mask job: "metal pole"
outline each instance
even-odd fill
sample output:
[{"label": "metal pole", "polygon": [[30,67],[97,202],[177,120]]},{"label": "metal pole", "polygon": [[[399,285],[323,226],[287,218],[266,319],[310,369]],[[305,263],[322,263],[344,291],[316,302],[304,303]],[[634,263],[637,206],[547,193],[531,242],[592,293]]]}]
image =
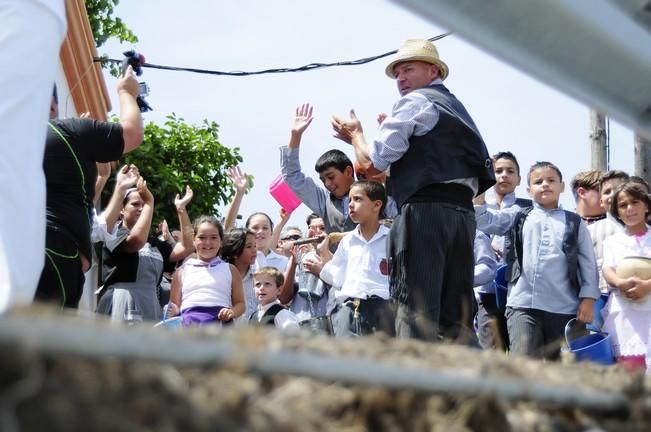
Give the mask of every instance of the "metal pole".
[{"label": "metal pole", "polygon": [[606,128],[606,116],[591,108],[590,113],[591,133],[590,132],[591,147],[591,169],[596,170],[607,171],[608,169],[607,139]]},{"label": "metal pole", "polygon": [[57,317],[21,316],[0,316],[0,343],[23,344],[43,351],[66,354],[154,361],[196,366],[234,366],[240,370],[261,374],[282,374],[308,377],[320,380],[356,385],[379,386],[394,390],[413,391],[429,394],[447,394],[492,397],[514,401],[533,401],[555,406],[571,406],[590,410],[628,412],[629,402],[625,394],[583,390],[566,386],[541,383],[530,380],[483,376],[469,376],[425,368],[378,362],[366,359],[328,356],[285,349],[269,349],[255,350],[214,334],[180,333],[144,327],[111,326],[95,321]]},{"label": "metal pole", "polygon": [[651,180],[651,140],[647,139],[641,135],[636,133],[635,136],[635,148],[634,152],[635,158],[635,175],[642,177],[648,182]]}]

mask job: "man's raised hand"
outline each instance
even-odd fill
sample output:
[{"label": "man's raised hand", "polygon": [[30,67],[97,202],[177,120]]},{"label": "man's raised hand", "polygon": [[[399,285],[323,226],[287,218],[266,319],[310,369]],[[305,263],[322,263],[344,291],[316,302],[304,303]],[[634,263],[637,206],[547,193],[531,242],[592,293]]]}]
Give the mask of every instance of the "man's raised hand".
[{"label": "man's raised hand", "polygon": [[340,117],[333,115],[331,118],[331,122],[334,132],[333,136],[351,145],[353,135],[357,133],[363,133],[362,124],[356,116],[354,109],[350,109],[350,119],[346,120]]}]

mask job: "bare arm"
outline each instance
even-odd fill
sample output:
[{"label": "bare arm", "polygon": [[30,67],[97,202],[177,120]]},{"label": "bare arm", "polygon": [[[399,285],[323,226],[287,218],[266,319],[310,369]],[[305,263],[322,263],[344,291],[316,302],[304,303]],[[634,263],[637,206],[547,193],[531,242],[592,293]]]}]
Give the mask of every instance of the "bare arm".
[{"label": "bare arm", "polygon": [[120,216],[120,212],[122,208],[122,204],[127,190],[135,186],[139,178],[139,173],[138,168],[134,165],[129,166],[125,165],[116,173],[116,181],[113,193],[103,213],[106,223],[108,232],[111,233]]},{"label": "bare arm", "polygon": [[176,195],[174,202],[179,220],[181,234],[182,236],[181,241],[175,244],[170,255],[170,261],[177,262],[183,259],[189,255],[194,251],[193,238],[194,234],[192,225],[188,215],[186,207],[193,197],[193,190],[187,185],[184,196],[181,198],[179,194]]},{"label": "bare arm", "polygon": [[229,266],[231,271],[232,279],[231,295],[233,307],[232,308],[232,318],[236,318],[240,316],[244,313],[245,309],[245,303],[243,290],[242,277],[237,269],[234,265],[230,264]]},{"label": "bare arm", "polygon": [[282,304],[287,304],[291,301],[294,296],[295,273],[297,265],[297,261],[296,257],[293,252],[289,259],[285,276],[284,284],[281,288],[278,298]]},{"label": "bare arm", "polygon": [[101,194],[111,174],[111,165],[109,161],[105,163],[96,163],[97,169],[97,176],[95,186],[95,196],[94,204],[96,208],[98,208],[101,200]]},{"label": "bare arm", "polygon": [[144,134],[143,123],[139,108],[137,104],[136,98],[139,92],[139,86],[132,69],[130,65],[124,75],[119,78],[117,86],[120,108],[120,124],[123,130],[124,148],[124,153],[130,152],[141,144],[144,138]]},{"label": "bare arm", "polygon": [[382,172],[374,167],[370,159],[368,147],[363,133],[363,129],[361,123],[358,119],[353,109],[350,110],[350,119],[346,120],[333,115],[331,118],[331,123],[335,132],[334,136],[343,141],[352,145],[354,150],[356,159],[362,173],[368,177],[376,176]]},{"label": "bare arm", "polygon": [[173,316],[177,314],[172,312],[178,312],[180,309],[182,301],[182,285],[181,278],[182,268],[179,268],[175,273],[172,280],[171,284],[170,297],[170,301],[175,307],[170,305],[170,309],[168,311],[168,316]]},{"label": "bare arm", "polygon": [[604,277],[610,286],[614,287],[623,292],[625,292],[634,285],[630,277],[625,279],[618,277],[616,274],[615,268],[611,267],[603,267],[603,273]]},{"label": "bare arm", "polygon": [[149,236],[149,232],[152,221],[153,215],[154,197],[148,189],[145,181],[140,177],[136,186],[137,190],[144,202],[141,214],[134,226],[131,229],[127,238],[124,242],[124,250],[128,252],[137,252],[146,244]]},{"label": "bare arm", "polygon": [[224,222],[224,230],[228,231],[234,228],[236,220],[242,200],[247,190],[248,178],[245,172],[238,166],[229,168],[228,173],[232,183],[235,188],[235,194],[228,208]]},{"label": "bare arm", "polygon": [[282,207],[279,211],[280,216],[280,220],[275,226],[271,236],[270,243],[272,249],[275,249],[279,242],[280,236],[288,220],[292,213],[287,213]]}]

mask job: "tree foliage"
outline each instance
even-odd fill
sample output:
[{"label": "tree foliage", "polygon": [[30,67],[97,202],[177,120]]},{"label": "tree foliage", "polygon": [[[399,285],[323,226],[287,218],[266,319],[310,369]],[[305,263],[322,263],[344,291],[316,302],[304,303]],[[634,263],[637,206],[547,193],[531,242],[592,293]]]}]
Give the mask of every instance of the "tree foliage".
[{"label": "tree foliage", "polygon": [[[101,47],[106,41],[112,38],[116,38],[121,42],[127,42],[134,43],[138,42],[138,38],[128,26],[123,22],[121,18],[114,16],[114,9],[118,4],[120,0],[85,0],[85,5],[91,28],[97,48]],[[111,75],[118,77],[121,72],[119,66],[115,64],[107,62],[108,56],[102,54],[102,68],[108,68]]]},{"label": "tree foliage", "polygon": [[137,37],[120,18],[113,16],[115,6],[118,6],[119,0],[85,0],[85,4],[92,32],[96,43],[96,47],[100,47],[109,39],[115,37],[121,42],[129,42],[134,43],[138,41]]},{"label": "tree foliage", "polygon": [[187,208],[192,219],[203,214],[212,215],[216,214],[216,205],[229,203],[234,191],[226,170],[242,162],[242,158],[239,154],[239,148],[229,149],[218,142],[218,124],[205,119],[200,126],[189,125],[172,113],[162,127],[150,122],[145,126],[144,142],[135,150],[125,155],[123,163],[136,164],[155,198],[154,217],[154,224],[166,218],[171,227],[178,225],[176,213],[173,202],[176,194],[183,194],[187,184],[194,190],[194,198]]}]

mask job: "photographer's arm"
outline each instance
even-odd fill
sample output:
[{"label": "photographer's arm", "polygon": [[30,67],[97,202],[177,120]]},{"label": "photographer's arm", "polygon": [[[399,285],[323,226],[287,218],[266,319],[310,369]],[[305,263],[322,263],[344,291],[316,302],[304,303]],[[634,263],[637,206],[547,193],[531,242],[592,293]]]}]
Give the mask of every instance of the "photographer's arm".
[{"label": "photographer's arm", "polygon": [[144,138],[143,123],[139,108],[136,99],[139,92],[139,85],[130,65],[125,74],[119,78],[117,86],[120,108],[120,124],[123,130],[124,148],[124,153],[130,152],[141,144]]}]

